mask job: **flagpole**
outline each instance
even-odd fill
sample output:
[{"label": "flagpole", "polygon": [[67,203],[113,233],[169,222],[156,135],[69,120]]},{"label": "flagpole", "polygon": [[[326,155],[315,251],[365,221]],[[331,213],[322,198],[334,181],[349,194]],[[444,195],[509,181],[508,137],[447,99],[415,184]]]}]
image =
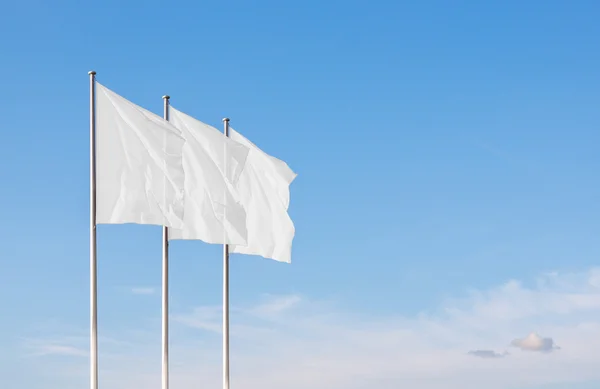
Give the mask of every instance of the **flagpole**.
[{"label": "flagpole", "polygon": [[[229,389],[230,385],[229,384],[229,248],[227,244],[223,244],[223,249],[223,389]],[[223,118],[224,126],[224,133],[226,137],[229,137],[229,118]]]},{"label": "flagpole", "polygon": [[87,72],[90,77],[90,389],[98,389],[98,346],[97,323],[97,255],[96,232],[96,138],[95,140],[96,132],[95,92],[95,81],[96,71]]},{"label": "flagpole", "polygon": [[[168,338],[169,334],[169,322],[168,318],[169,312],[169,306],[168,285],[169,277],[168,273],[169,269],[169,258],[168,235],[168,228],[163,225],[162,260],[162,389],[168,389],[169,385],[169,342]],[[167,95],[163,96],[164,104],[164,119],[169,121],[169,102],[170,96]]]}]

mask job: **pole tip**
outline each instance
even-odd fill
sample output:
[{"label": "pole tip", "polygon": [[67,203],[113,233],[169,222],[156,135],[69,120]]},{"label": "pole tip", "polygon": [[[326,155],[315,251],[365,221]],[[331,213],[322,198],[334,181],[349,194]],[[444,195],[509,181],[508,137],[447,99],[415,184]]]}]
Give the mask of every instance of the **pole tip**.
[{"label": "pole tip", "polygon": [[96,75],[96,71],[90,71],[89,70],[88,75]]},{"label": "pole tip", "polygon": [[165,100],[169,100],[170,98],[170,96],[168,95],[164,95],[162,98]]},{"label": "pole tip", "polygon": [[228,118],[223,118],[222,121],[224,122],[228,122],[231,120]]}]

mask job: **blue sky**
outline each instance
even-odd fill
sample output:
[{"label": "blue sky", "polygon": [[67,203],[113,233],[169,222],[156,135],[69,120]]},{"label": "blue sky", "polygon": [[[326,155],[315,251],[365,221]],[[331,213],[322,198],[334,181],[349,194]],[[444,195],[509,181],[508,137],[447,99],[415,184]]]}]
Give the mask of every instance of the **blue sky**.
[{"label": "blue sky", "polygon": [[[87,384],[89,179],[88,175],[89,69],[98,71],[98,81],[144,108],[162,113],[162,95],[170,94],[173,106],[217,127],[227,115],[233,127],[266,151],[284,160],[299,174],[291,188],[291,215],[297,229],[291,265],[240,255],[231,256],[232,379],[236,387],[358,389],[378,387],[452,388],[587,389],[600,386],[600,342],[599,219],[600,69],[598,3],[593,1],[474,2],[408,1],[201,2],[107,1],[91,4],[72,1],[48,2],[26,0],[4,4],[0,19],[0,69],[2,133],[0,175],[2,208],[0,270],[0,374],[11,388],[82,388]],[[160,387],[160,226],[98,226],[101,388]],[[173,388],[218,387],[220,376],[220,339],[221,247],[195,242],[172,243],[171,282]],[[561,349],[546,353],[519,350],[510,343],[533,332],[552,339]],[[466,354],[477,349],[510,353],[505,358],[485,359]]]}]

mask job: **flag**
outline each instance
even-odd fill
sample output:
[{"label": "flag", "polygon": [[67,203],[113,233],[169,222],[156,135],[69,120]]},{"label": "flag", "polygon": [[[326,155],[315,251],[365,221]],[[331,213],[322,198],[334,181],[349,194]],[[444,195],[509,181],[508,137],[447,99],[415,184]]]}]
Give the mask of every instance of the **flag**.
[{"label": "flag", "polygon": [[169,227],[179,227],[183,226],[184,206],[184,176],[182,152],[185,140],[180,131],[159,116],[131,102],[96,82],[97,87],[96,100],[96,224],[115,224],[130,223],[163,225]]},{"label": "flag", "polygon": [[278,261],[290,263],[292,242],[295,232],[295,227],[287,212],[290,201],[290,194],[289,187],[297,175],[288,166],[285,162],[267,154],[243,136],[234,130],[230,128],[230,139],[249,148],[249,152],[244,169],[241,173],[237,185],[240,201],[246,211],[246,225],[248,232],[248,243],[244,245],[231,245],[229,249],[230,253],[257,255]]},{"label": "flag", "polygon": [[235,189],[240,174],[243,170],[249,150],[247,147],[229,139],[220,131],[172,107],[169,112],[170,123],[180,129],[187,141],[183,149],[183,165],[186,176],[185,183],[186,199],[183,228],[169,230],[169,240],[200,240],[214,244],[247,244],[246,213],[237,196]]}]

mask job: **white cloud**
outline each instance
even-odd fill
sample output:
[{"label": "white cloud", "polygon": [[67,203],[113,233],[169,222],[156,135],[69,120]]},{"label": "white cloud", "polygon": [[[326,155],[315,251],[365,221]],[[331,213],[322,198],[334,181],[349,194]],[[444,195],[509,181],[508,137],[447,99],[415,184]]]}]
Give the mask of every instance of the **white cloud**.
[{"label": "white cloud", "polygon": [[541,338],[537,333],[532,333],[525,338],[513,340],[511,344],[516,347],[521,349],[525,351],[550,352],[554,350],[558,349],[558,347],[554,345],[554,342],[552,338]]},{"label": "white cloud", "polygon": [[[365,389],[375,387],[417,387],[421,389],[498,389],[527,388],[561,382],[567,389],[577,382],[600,380],[597,362],[600,358],[600,286],[597,269],[581,274],[544,274],[531,286],[515,281],[484,291],[473,291],[465,298],[449,300],[437,309],[412,316],[375,316],[343,311],[330,302],[314,301],[297,295],[272,297],[252,307],[231,307],[232,383],[239,389],[263,388],[314,389]],[[221,337],[221,312],[219,306],[203,306],[174,314],[171,327],[172,386],[181,389],[218,386],[220,381]],[[101,348],[103,383],[115,389],[137,387],[160,388],[160,330],[156,328],[154,334],[130,348],[112,347],[109,355]],[[531,332],[552,335],[552,338],[528,337],[515,342],[522,349],[544,350],[554,346],[554,339],[561,345],[561,352],[542,355],[538,353],[515,353],[505,358],[497,351],[509,346],[516,336]]]},{"label": "white cloud", "polygon": [[155,293],[155,289],[150,287],[133,287],[131,290],[132,293],[138,295],[151,295]]}]

